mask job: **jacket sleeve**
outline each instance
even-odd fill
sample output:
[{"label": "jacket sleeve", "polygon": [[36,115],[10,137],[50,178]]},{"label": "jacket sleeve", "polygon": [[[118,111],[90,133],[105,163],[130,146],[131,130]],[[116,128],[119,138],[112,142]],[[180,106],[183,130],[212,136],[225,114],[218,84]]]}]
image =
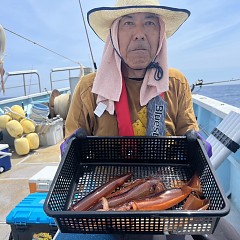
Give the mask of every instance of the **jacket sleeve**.
[{"label": "jacket sleeve", "polygon": [[168,109],[167,112],[167,129],[171,135],[179,136],[184,135],[187,131],[192,129],[197,131],[199,130],[193,108],[192,94],[187,80],[181,72],[176,69],[169,69],[169,90],[167,94]]},{"label": "jacket sleeve", "polygon": [[90,76],[87,75],[81,78],[75,88],[72,98],[65,125],[65,139],[74,133],[78,128],[82,128],[86,131],[87,135],[92,135],[92,123],[91,119],[93,119],[93,112],[95,99],[94,101],[94,95],[91,93],[92,83],[95,75],[91,74],[88,75]]}]

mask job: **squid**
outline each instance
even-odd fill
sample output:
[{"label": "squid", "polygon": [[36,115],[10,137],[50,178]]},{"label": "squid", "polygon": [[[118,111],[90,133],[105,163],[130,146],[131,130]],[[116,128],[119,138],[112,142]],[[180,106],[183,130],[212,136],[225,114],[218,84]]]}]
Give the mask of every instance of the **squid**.
[{"label": "squid", "polygon": [[[203,195],[200,183],[200,181],[197,175],[194,175],[188,183],[180,188],[174,188],[167,190],[166,190],[161,193],[149,195],[147,198],[143,199],[135,199],[129,202],[114,208],[111,210],[118,211],[127,211],[132,210],[136,211],[137,210],[141,211],[164,210],[168,209],[180,203],[188,197],[192,192],[198,196],[198,198]],[[203,203],[202,203],[197,204],[196,208],[199,209],[206,209],[208,203],[206,199]],[[189,201],[191,201],[191,197],[186,204],[186,208],[191,208],[193,204],[189,204]]]},{"label": "squid", "polygon": [[193,194],[190,194],[183,206],[183,210],[207,210],[209,206],[209,200],[207,199],[201,199]]},{"label": "squid", "polygon": [[181,188],[175,188],[168,190],[165,191],[157,196],[150,198],[149,198],[142,200],[135,200],[131,202],[130,203],[132,210],[148,211],[157,210],[165,210],[170,208],[183,201],[191,192],[191,188],[185,185]]},{"label": "squid", "polygon": [[180,203],[186,199],[186,200],[183,206],[183,210],[206,210],[209,206],[209,199],[203,199],[203,195],[199,177],[196,173],[188,182],[188,183],[179,188],[166,189],[164,184],[160,180],[159,178],[150,177],[138,179],[119,190],[114,192],[119,187],[125,183],[132,177],[133,173],[128,173],[111,180],[95,190],[79,201],[69,209],[73,211],[83,211],[87,210],[94,211],[96,210],[101,211],[143,211],[166,210]]},{"label": "squid", "polygon": [[189,180],[188,185],[192,190],[192,192],[195,192],[199,197],[203,197],[203,194],[201,185],[200,180],[197,174],[194,174],[190,181]]},{"label": "squid", "polygon": [[111,198],[122,194],[141,184],[147,181],[147,179],[145,178],[140,178],[142,179],[138,179],[129,184],[121,189],[117,191],[112,193],[108,196],[107,197],[107,198]]},{"label": "squid", "polygon": [[158,179],[156,179],[152,178],[130,189],[130,190],[119,195],[110,196],[110,197],[106,199],[104,197],[102,200],[102,204],[101,202],[95,205],[91,210],[97,210],[102,208],[102,206],[106,206],[105,209],[102,210],[108,210],[109,208],[113,208],[119,205],[121,205],[130,201],[134,199],[138,199],[145,198],[150,195],[162,192],[166,189],[163,183]]},{"label": "squid", "polygon": [[122,185],[123,185],[123,183],[127,181],[131,178],[133,174],[132,173],[128,173],[117,177],[106,183],[100,187],[99,187],[90,193],[75,204],[72,206],[70,208],[71,211],[83,211],[87,210],[98,202],[101,198],[106,196],[113,192],[116,188]]}]

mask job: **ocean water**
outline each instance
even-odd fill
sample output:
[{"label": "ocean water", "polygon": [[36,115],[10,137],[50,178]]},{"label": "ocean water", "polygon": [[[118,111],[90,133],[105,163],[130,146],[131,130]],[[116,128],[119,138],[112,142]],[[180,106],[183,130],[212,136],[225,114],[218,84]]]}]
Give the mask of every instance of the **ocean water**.
[{"label": "ocean water", "polygon": [[[209,97],[217,100],[234,106],[240,108],[240,84],[234,84],[218,85],[214,84],[214,85],[207,86],[203,85],[202,87],[196,86],[193,92],[194,93],[195,93]],[[6,99],[11,98],[9,97],[1,96],[0,94],[0,101]]]},{"label": "ocean water", "polygon": [[227,85],[213,85],[209,86],[195,87],[193,93],[195,93],[209,97],[217,100],[234,106],[240,108],[240,84],[229,84]]}]

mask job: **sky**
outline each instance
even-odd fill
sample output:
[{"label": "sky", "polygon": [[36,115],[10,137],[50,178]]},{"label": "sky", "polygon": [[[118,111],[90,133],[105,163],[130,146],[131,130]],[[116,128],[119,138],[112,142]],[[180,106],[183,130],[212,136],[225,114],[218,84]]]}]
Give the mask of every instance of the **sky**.
[{"label": "sky", "polygon": [[[37,43],[67,58],[64,58],[21,38],[6,30],[6,46],[4,62],[4,67],[6,72],[29,70],[37,70],[41,80],[41,89],[51,90],[50,81],[50,72],[52,68],[71,67],[77,66],[77,62],[87,67],[93,67],[92,59],[81,13],[79,5],[79,0],[43,0],[39,1],[33,0],[1,0],[0,24],[5,28]],[[168,38],[168,65],[178,69],[184,73],[191,85],[199,79],[203,79],[204,83],[240,78],[240,0],[180,0],[161,0],[161,5],[166,6],[187,9],[191,11],[191,16],[172,37]],[[94,60],[98,66],[100,64],[104,43],[96,36],[88,25],[87,20],[87,12],[93,8],[104,6],[114,6],[115,0],[81,0],[82,7],[86,24]],[[23,80],[20,76],[7,79],[5,96],[17,96],[23,94],[23,88],[11,89],[11,87],[21,85]],[[27,93],[29,94],[37,90],[34,84],[38,77],[29,75],[26,79],[27,83],[33,85],[27,87]],[[55,82],[53,88],[62,87],[67,83],[59,82]],[[52,78],[57,81],[60,76],[53,73]],[[72,75],[78,75],[78,72],[73,72]],[[0,97],[3,95],[1,91]]]}]

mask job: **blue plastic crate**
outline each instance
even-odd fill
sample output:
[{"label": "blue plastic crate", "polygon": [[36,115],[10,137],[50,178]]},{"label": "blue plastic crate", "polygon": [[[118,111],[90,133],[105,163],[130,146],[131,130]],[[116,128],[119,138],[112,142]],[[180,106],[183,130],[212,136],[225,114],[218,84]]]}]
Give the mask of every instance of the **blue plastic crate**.
[{"label": "blue plastic crate", "polygon": [[52,237],[54,236],[57,230],[57,227],[53,219],[53,218],[47,216],[43,209],[43,205],[47,195],[47,193],[32,193],[25,198],[10,212],[6,219],[7,224],[11,224],[12,235],[13,239],[24,240],[29,239],[33,239],[37,236],[44,233]]},{"label": "blue plastic crate", "polygon": [[9,154],[9,145],[7,144],[0,144],[0,173],[7,171],[11,169],[11,162]]}]

